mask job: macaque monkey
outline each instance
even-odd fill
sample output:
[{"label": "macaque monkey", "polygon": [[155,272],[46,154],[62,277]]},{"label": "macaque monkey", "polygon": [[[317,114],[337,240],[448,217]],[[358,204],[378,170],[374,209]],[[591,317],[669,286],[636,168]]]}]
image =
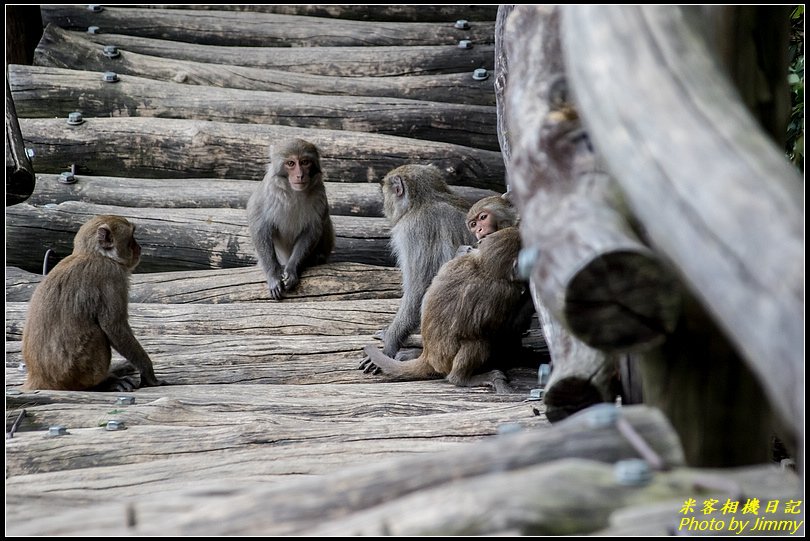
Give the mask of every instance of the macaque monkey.
[{"label": "macaque monkey", "polygon": [[477,375],[487,364],[492,350],[497,350],[502,338],[514,336],[510,329],[515,311],[519,309],[525,286],[514,277],[514,266],[521,244],[518,228],[510,227],[487,235],[479,244],[479,249],[452,259],[443,266],[426,292],[422,309],[422,326],[423,352],[417,359],[398,362],[372,344],[363,349],[369,358],[361,367],[366,373],[381,371],[399,378],[415,380],[446,377],[448,381],[458,386],[492,385],[498,393],[509,391],[505,375],[498,370]]},{"label": "macaque monkey", "polygon": [[259,263],[265,274],[270,297],[275,300],[281,299],[285,291],[293,290],[299,282],[299,275],[304,266],[323,264],[334,248],[335,234],[329,214],[329,208],[321,171],[319,151],[315,144],[299,139],[292,139],[275,144],[271,151],[271,162],[262,183],[251,196],[247,205],[248,222],[252,239],[256,249]]},{"label": "macaque monkey", "polygon": [[479,241],[483,238],[492,233],[501,229],[518,225],[518,217],[516,209],[502,196],[490,196],[477,201],[469,210],[466,217],[468,227]]},{"label": "macaque monkey", "polygon": [[390,243],[402,273],[403,295],[398,311],[389,327],[380,333],[384,343],[383,353],[394,358],[408,336],[419,327],[422,300],[432,280],[443,264],[453,258],[459,245],[471,243],[472,239],[465,222],[465,213],[470,205],[451,192],[441,172],[436,166],[408,164],[390,171],[381,182],[384,213],[392,225]]},{"label": "macaque monkey", "polygon": [[141,387],[162,385],[154,373],[152,361],[133,334],[128,322],[128,294],[130,274],[140,261],[141,248],[134,237],[135,226],[123,217],[104,215],[95,217],[83,225],[75,235],[73,253],[57,264],[37,287],[30,302],[22,340],[22,355],[28,371],[25,389],[131,391],[136,385],[127,377],[120,378],[110,373],[111,346],[139,371]]}]

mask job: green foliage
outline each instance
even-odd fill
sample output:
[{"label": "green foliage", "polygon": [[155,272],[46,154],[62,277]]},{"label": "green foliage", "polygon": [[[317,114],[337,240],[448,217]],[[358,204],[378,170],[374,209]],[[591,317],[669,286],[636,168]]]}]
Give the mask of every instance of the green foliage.
[{"label": "green foliage", "polygon": [[789,51],[790,65],[788,78],[791,94],[791,117],[788,125],[786,151],[791,161],[803,172],[804,162],[804,18],[804,5],[799,5],[791,12],[791,31]]}]

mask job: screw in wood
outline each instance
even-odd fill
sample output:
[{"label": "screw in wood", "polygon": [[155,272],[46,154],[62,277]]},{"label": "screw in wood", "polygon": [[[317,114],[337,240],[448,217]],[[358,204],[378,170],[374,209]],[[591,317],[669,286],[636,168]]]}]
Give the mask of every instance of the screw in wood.
[{"label": "screw in wood", "polygon": [[99,34],[100,32],[100,28],[97,26],[89,26],[87,29],[87,33],[92,34]]},{"label": "screw in wood", "polygon": [[120,53],[115,45],[105,45],[103,48],[103,56],[110,58],[115,58],[120,56]]},{"label": "screw in wood", "polygon": [[103,81],[113,83],[118,81],[119,79],[116,73],[111,71],[110,71],[103,73]]},{"label": "screw in wood", "polygon": [[105,430],[110,431],[114,431],[125,430],[126,428],[124,421],[116,420],[109,420],[106,426]]},{"label": "screw in wood", "polygon": [[94,13],[98,13],[103,11],[104,7],[100,5],[88,5],[86,9]]},{"label": "screw in wood", "polygon": [[540,255],[540,248],[536,246],[520,249],[517,261],[517,273],[519,278],[526,281],[530,279],[533,269],[535,266]]},{"label": "screw in wood", "polygon": [[473,46],[471,40],[460,40],[458,43],[458,48],[465,49],[471,49]]},{"label": "screw in wood", "polygon": [[67,123],[72,126],[79,125],[84,122],[83,117],[81,112],[71,112],[68,116]]},{"label": "screw in wood", "polygon": [[603,403],[592,406],[585,410],[584,415],[586,416],[587,424],[592,428],[607,428],[615,425],[619,415],[619,410],[612,404]]},{"label": "screw in wood", "polygon": [[484,68],[479,68],[474,70],[472,77],[475,81],[476,80],[480,81],[488,79],[489,75],[487,70]]},{"label": "screw in wood", "polygon": [[62,436],[68,434],[66,427],[59,425],[49,426],[48,436]]},{"label": "screw in wood", "polygon": [[133,396],[118,396],[116,400],[116,405],[133,405],[135,402],[135,397]]},{"label": "screw in wood", "polygon": [[614,478],[617,483],[624,486],[643,486],[648,484],[652,479],[653,472],[645,460],[639,459],[627,459],[616,462],[614,466]]},{"label": "screw in wood", "polygon": [[465,30],[470,28],[470,26],[467,20],[457,20],[454,26],[457,29],[463,29]]},{"label": "screw in wood", "polygon": [[72,184],[78,182],[75,176],[72,172],[68,171],[69,172],[62,172],[59,177],[59,182],[65,184]]}]

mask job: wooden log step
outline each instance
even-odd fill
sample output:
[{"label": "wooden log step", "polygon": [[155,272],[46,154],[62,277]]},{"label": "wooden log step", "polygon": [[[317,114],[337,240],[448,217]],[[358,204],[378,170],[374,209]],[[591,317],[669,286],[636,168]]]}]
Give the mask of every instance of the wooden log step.
[{"label": "wooden log step", "polygon": [[[269,298],[264,274],[258,266],[244,268],[148,273],[136,273],[131,276],[130,302],[141,303],[169,303],[173,304],[202,303],[216,304],[254,302],[267,302]],[[298,287],[284,298],[299,301],[392,299],[401,297],[401,275],[399,269],[347,262],[314,266],[304,270]],[[40,273],[33,273],[14,267],[6,267],[6,301],[29,302],[34,289],[43,277]]]},{"label": "wooden log step", "polygon": [[[37,178],[37,186],[27,203],[38,206],[61,203],[67,201],[80,201],[97,204],[132,207],[175,208],[187,207],[196,208],[245,208],[249,197],[258,186],[258,180],[214,179],[154,179],[110,177],[99,177],[75,175],[75,184],[66,184],[59,181],[60,175],[40,174]],[[325,186],[331,215],[383,217],[381,189],[377,183],[353,183],[325,182]],[[498,194],[491,190],[462,186],[450,186],[451,190],[471,204],[485,197]]]},{"label": "wooden log step", "polygon": [[[57,205],[37,208],[26,203],[7,208],[6,223],[7,244],[6,249],[7,264],[33,272],[41,272],[45,251],[50,247],[55,253],[50,261],[54,264],[71,253],[73,239],[80,226],[96,215],[111,214],[124,216],[138,225],[137,239],[142,248],[141,261],[137,270],[145,272],[208,269],[251,266],[257,263],[255,252],[247,225],[245,211],[238,209],[141,209],[91,204],[70,201]],[[390,228],[387,219],[381,218],[333,216],[332,220],[336,230],[336,247],[330,258],[332,262],[351,261],[370,264],[393,266],[394,262],[388,247]]]},{"label": "wooden log step", "polygon": [[493,69],[494,46],[489,44],[473,44],[472,48],[464,49],[456,45],[409,46],[307,47],[247,47],[203,45],[111,33],[93,34],[76,31],[75,36],[103,45],[114,45],[121,51],[172,59],[233,66],[240,66],[278,70],[287,72],[336,77],[380,77],[432,75],[454,73],[471,73],[478,68]]},{"label": "wooden log step", "polygon": [[277,5],[273,4],[251,5],[221,5],[148,5],[142,6],[163,9],[185,9],[227,11],[242,11],[320,17],[368,21],[417,22],[444,22],[462,19],[470,21],[495,21],[497,6],[491,5],[327,5]]},{"label": "wooden log step", "polygon": [[130,75],[180,83],[255,90],[353,96],[373,96],[480,105],[495,105],[492,78],[480,81],[472,78],[472,72],[432,75],[383,77],[338,77],[238,66],[223,66],[218,64],[184,61],[145,55],[124,51],[116,59],[103,56],[103,47],[57,27],[49,24],[35,52],[35,65],[83,70],[112,71],[120,75]]},{"label": "wooden log step", "polygon": [[432,163],[445,170],[449,182],[504,192],[504,164],[499,152],[443,143],[387,135],[308,128],[172,119],[132,118],[93,118],[78,126],[69,126],[65,119],[20,119],[20,126],[26,145],[35,149],[37,172],[60,173],[74,163],[79,174],[176,178],[215,177],[259,180],[264,177],[271,144],[276,140],[296,137],[308,140],[320,147],[325,180],[336,182],[378,182],[390,170],[407,163]]},{"label": "wooden log step", "polygon": [[357,21],[250,12],[191,10],[176,10],[106,7],[100,12],[92,12],[85,6],[58,6],[41,6],[43,23],[51,23],[64,28],[85,30],[91,26],[98,26],[101,32],[106,32],[213,45],[261,46],[282,47],[348,46],[455,45],[462,39],[469,39],[477,43],[492,43],[494,39],[494,22],[471,22],[468,29],[457,29],[453,20],[442,23],[415,23],[377,22],[373,24]]},{"label": "wooden log step", "polygon": [[184,85],[130,76],[122,76],[116,84],[105,83],[97,72],[30,66],[10,66],[8,78],[19,117],[49,118],[60,117],[67,119],[69,113],[77,111],[88,117],[146,117],[209,120],[239,123],[266,124],[387,134],[456,144],[499,151],[496,129],[495,107],[373,97],[327,96]]}]

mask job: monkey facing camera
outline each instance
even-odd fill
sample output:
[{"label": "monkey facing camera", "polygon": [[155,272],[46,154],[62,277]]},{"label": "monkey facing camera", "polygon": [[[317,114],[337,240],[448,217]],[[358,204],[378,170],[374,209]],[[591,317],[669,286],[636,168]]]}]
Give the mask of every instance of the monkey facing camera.
[{"label": "monkey facing camera", "polygon": [[138,386],[129,376],[120,377],[110,372],[111,346],[140,372],[140,387],[163,385],[155,376],[151,359],[135,337],[128,322],[128,295],[130,274],[140,261],[141,249],[134,236],[135,226],[123,217],[105,215],[95,217],[83,225],[75,235],[73,253],[57,264],[36,289],[30,302],[22,340],[22,354],[28,373],[24,389],[130,391]]},{"label": "monkey facing camera", "polygon": [[329,212],[329,208],[320,165],[320,152],[314,144],[300,139],[293,139],[276,143],[271,150],[271,161],[266,174],[260,185],[249,199],[247,206],[248,225],[257,254],[259,264],[265,273],[270,299],[281,300],[285,291],[291,291],[298,285],[300,272],[304,267],[325,263],[335,245],[335,235]]}]

